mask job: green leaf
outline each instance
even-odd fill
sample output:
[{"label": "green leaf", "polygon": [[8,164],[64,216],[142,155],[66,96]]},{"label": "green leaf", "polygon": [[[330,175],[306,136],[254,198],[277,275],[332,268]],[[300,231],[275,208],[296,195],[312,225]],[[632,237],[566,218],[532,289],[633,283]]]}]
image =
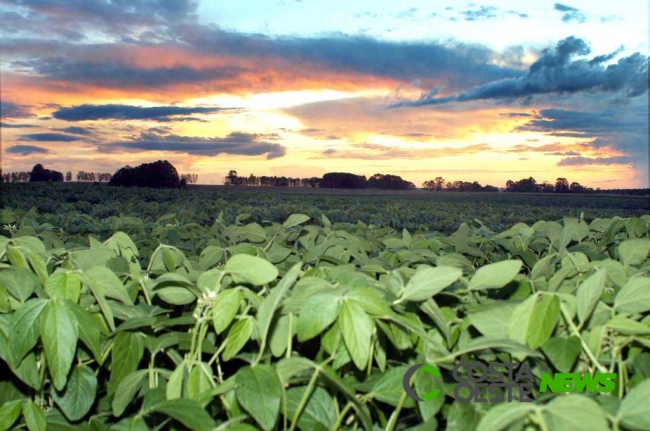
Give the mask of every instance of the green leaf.
[{"label": "green leaf", "polygon": [[52,397],[66,417],[71,421],[78,421],[88,414],[95,401],[97,390],[98,382],[93,370],[87,366],[76,366],[72,372],[63,393],[56,391],[52,392]]},{"label": "green leaf", "polygon": [[224,267],[225,271],[237,278],[256,286],[264,285],[273,281],[278,277],[278,270],[274,265],[267,261],[258,257],[252,256],[245,254],[236,254],[229,258]]},{"label": "green leaf", "polygon": [[509,337],[509,327],[511,319],[517,304],[511,303],[501,303],[494,306],[489,306],[483,307],[477,311],[469,314],[469,320],[483,335],[492,337],[505,338]]},{"label": "green leaf", "polygon": [[0,431],[9,430],[13,424],[20,415],[21,411],[21,400],[16,400],[5,403],[0,409]]},{"label": "green leaf", "polygon": [[163,261],[164,265],[168,272],[173,273],[176,271],[176,264],[173,253],[166,247],[162,247],[161,249]]},{"label": "green leaf", "polygon": [[308,221],[310,218],[309,216],[302,214],[293,214],[288,217],[288,219],[283,223],[282,227],[287,228],[299,225]]},{"label": "green leaf", "polygon": [[632,277],[628,281],[617,294],[614,303],[614,308],[620,312],[634,314],[639,313],[643,313],[650,310],[650,277]]},{"label": "green leaf", "polygon": [[267,337],[275,311],[279,308],[281,303],[290,287],[294,284],[300,273],[300,269],[303,263],[297,263],[292,267],[280,281],[275,288],[270,291],[259,307],[256,317],[256,321],[259,333],[259,340],[262,345],[265,345]]},{"label": "green leaf", "polygon": [[0,283],[7,291],[11,295],[22,303],[26,301],[33,293],[38,283],[38,278],[29,270],[24,268],[10,267],[0,270]]},{"label": "green leaf", "polygon": [[619,260],[625,265],[637,265],[642,263],[647,258],[650,251],[650,240],[646,239],[630,239],[622,242],[618,248],[618,252]]},{"label": "green leaf", "polygon": [[534,294],[519,304],[513,311],[509,326],[509,337],[521,343],[526,343],[527,338],[532,315],[534,308],[540,294]]},{"label": "green leaf", "polygon": [[446,431],[464,431],[476,429],[477,423],[479,422],[480,416],[473,406],[476,404],[462,403],[458,401],[454,401],[449,410],[447,418],[447,424]]},{"label": "green leaf", "polygon": [[73,313],[78,324],[79,334],[79,338],[92,353],[95,359],[99,362],[101,362],[100,336],[100,330],[94,316],[77,304],[68,301],[64,303]]},{"label": "green leaf", "polygon": [[26,302],[16,310],[12,318],[8,331],[10,354],[13,363],[16,367],[25,355],[32,349],[38,340],[40,316],[48,301],[38,298],[34,298]]},{"label": "green leaf", "polygon": [[104,296],[116,299],[127,305],[132,305],[133,301],[130,296],[127,289],[116,275],[106,267],[100,266],[89,269],[85,274],[85,275],[91,278],[101,290]]},{"label": "green leaf", "polygon": [[177,305],[185,305],[193,303],[198,298],[193,293],[186,288],[182,287],[163,287],[155,290],[155,294],[168,304]]},{"label": "green leaf", "polygon": [[453,267],[439,266],[434,268],[430,267],[419,268],[413,277],[409,281],[406,286],[402,299],[412,301],[422,301],[430,298],[452,284],[462,276],[462,270]]},{"label": "green leaf", "polygon": [[256,223],[252,223],[238,228],[238,232],[242,238],[247,240],[253,243],[260,243],[266,240],[266,233],[264,229],[260,225]]},{"label": "green leaf", "polygon": [[235,392],[237,399],[241,405],[255,420],[263,430],[268,431],[274,428],[279,415],[282,396],[282,385],[278,376],[274,368],[268,365],[258,365],[254,367],[247,366],[240,369],[236,375],[236,382],[238,386]]},{"label": "green leaf", "polygon": [[597,271],[581,283],[577,291],[577,313],[580,323],[582,323],[588,319],[601,296],[605,286],[606,276],[604,271]]},{"label": "green leaf", "polygon": [[[373,386],[370,395],[375,399],[395,407],[399,404],[401,398],[404,394],[404,391],[402,383],[406,372],[408,371],[409,367],[405,366],[399,366],[390,369],[383,373]],[[408,396],[403,405],[407,408],[415,407],[415,401]],[[417,378],[423,377],[426,373],[418,373]]]},{"label": "green leaf", "polygon": [[113,342],[112,355],[112,365],[109,386],[109,394],[113,395],[123,379],[136,370],[144,354],[144,343],[140,335],[129,332],[120,332],[115,335]]},{"label": "green leaf", "polygon": [[357,287],[347,292],[346,297],[350,300],[356,301],[366,312],[372,315],[389,315],[392,311],[386,300],[379,295],[376,291],[369,288],[361,287]]},{"label": "green leaf", "polygon": [[559,431],[608,431],[609,429],[605,413],[598,404],[594,400],[582,395],[574,394],[570,394],[565,396],[557,397],[545,406],[543,416],[548,421],[548,430]]},{"label": "green leaf", "polygon": [[297,320],[297,337],[300,342],[306,341],[315,337],[324,331],[330,325],[335,321],[339,313],[339,305],[338,296],[330,293],[323,293],[312,296],[304,303]]},{"label": "green leaf", "polygon": [[167,400],[155,404],[149,408],[149,412],[156,412],[164,414],[180,422],[193,431],[211,431],[215,426],[214,421],[208,413],[201,406],[198,402],[184,398]]},{"label": "green leaf", "polygon": [[121,381],[116,390],[111,404],[113,415],[117,417],[121,416],[129,404],[133,402],[137,393],[140,389],[145,378],[150,373],[148,369],[134,371]]},{"label": "green leaf", "polygon": [[549,359],[555,368],[560,372],[566,373],[570,372],[581,350],[581,344],[578,337],[573,336],[569,338],[563,337],[552,337],[542,346],[542,350]]},{"label": "green leaf", "polygon": [[476,429],[478,431],[498,431],[508,429],[512,424],[525,418],[536,408],[532,403],[526,403],[513,402],[507,403],[499,404],[489,410],[486,415],[481,418]]},{"label": "green leaf", "polygon": [[362,370],[367,368],[374,326],[373,322],[362,308],[356,302],[344,300],[338,318],[338,323],[347,349],[354,363],[358,369]]},{"label": "green leaf", "polygon": [[68,270],[58,268],[53,274],[49,276],[45,289],[48,294],[51,298],[58,298],[67,299],[75,303],[78,303],[81,289],[81,283],[78,274]]},{"label": "green leaf", "polygon": [[53,380],[54,385],[57,390],[63,390],[66,384],[69,371],[75,354],[78,336],[78,323],[75,316],[69,308],[65,306],[63,299],[55,299],[50,301],[44,309],[40,322],[40,333],[46,356],[48,368]]},{"label": "green leaf", "polygon": [[473,276],[470,282],[468,289],[473,290],[492,289],[501,288],[514,279],[521,269],[523,263],[519,260],[508,260],[480,267]]},{"label": "green leaf", "polygon": [[631,389],[627,394],[621,403],[617,414],[617,418],[621,419],[623,425],[627,428],[640,431],[650,429],[650,404],[648,401],[650,398],[650,379],[646,378]]},{"label": "green leaf", "polygon": [[240,289],[229,289],[218,293],[214,300],[212,309],[213,325],[217,334],[221,333],[227,328],[238,313],[242,299],[242,295]]},{"label": "green leaf", "polygon": [[228,361],[240,351],[249,340],[253,332],[255,324],[252,318],[247,316],[234,324],[230,330],[225,341],[226,345],[223,355],[223,360]]},{"label": "green leaf", "polygon": [[[320,387],[316,387],[311,394],[297,421],[297,427],[303,431],[324,431],[329,430],[336,421],[335,407],[331,396],[328,391]],[[299,387],[293,387],[287,390],[286,394],[287,412],[289,421],[293,419],[307,387],[301,386]]]},{"label": "green leaf", "polygon": [[534,305],[531,315],[527,333],[526,342],[531,348],[536,349],[545,343],[551,336],[559,318],[560,312],[560,299],[556,295],[548,294],[544,294]]},{"label": "green leaf", "polygon": [[634,320],[618,315],[611,319],[607,322],[606,326],[622,334],[627,335],[635,335],[650,334],[650,327]]},{"label": "green leaf", "polygon": [[441,394],[430,399],[418,402],[418,408],[424,421],[427,421],[432,418],[438,413],[445,403],[445,398],[442,394],[444,386],[444,382],[442,377],[433,375],[427,372],[421,372],[417,374],[414,383],[415,389],[418,394],[427,394],[436,389],[441,389]]},{"label": "green leaf", "polygon": [[29,400],[24,402],[22,406],[23,416],[29,431],[46,431],[46,421],[45,414],[42,409],[38,406],[33,402],[33,401]]}]

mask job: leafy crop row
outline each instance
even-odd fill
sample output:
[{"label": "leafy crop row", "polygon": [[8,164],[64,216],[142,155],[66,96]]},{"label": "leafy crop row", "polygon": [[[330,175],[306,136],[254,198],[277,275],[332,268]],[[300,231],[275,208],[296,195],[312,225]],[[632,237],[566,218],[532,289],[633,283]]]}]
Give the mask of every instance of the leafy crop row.
[{"label": "leafy crop row", "polygon": [[[229,218],[221,214],[208,225],[181,223],[173,214],[144,227],[144,221],[115,216],[105,237],[69,232],[75,225],[55,226],[69,217],[88,218],[81,214],[57,215],[6,209],[1,214],[6,223],[0,247],[0,429],[23,427],[33,430],[181,430],[331,430],[340,429],[433,430],[563,430],[650,429],[650,256],[650,216],[585,220],[567,217],[560,222],[518,223],[501,233],[463,223],[452,235],[372,227],[365,224],[333,224],[322,214],[317,221],[304,214],[291,214],[283,222],[249,223],[245,215]],[[455,383],[450,372],[456,362],[526,362],[538,383],[543,372],[617,372],[616,389],[610,394],[562,394],[533,392],[534,403],[461,403],[453,399]],[[439,387],[443,395],[419,403],[408,397],[401,384],[407,368],[418,363],[436,364],[442,376],[421,375],[413,384],[419,394]]]}]

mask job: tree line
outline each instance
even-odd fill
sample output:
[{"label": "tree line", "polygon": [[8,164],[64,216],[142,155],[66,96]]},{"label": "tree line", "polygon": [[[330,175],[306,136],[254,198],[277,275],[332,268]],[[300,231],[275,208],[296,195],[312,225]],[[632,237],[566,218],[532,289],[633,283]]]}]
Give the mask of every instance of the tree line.
[{"label": "tree line", "polygon": [[[41,163],[35,165],[31,171],[24,171],[4,173],[0,167],[0,182],[12,183],[21,182],[71,182],[73,178],[72,171],[68,171],[64,175],[60,172],[53,170],[45,169]],[[114,174],[107,173],[78,171],[76,177],[77,182],[110,183],[113,178]],[[198,180],[198,174],[190,173],[178,175],[174,167],[170,165],[177,177],[176,182],[186,184],[195,184]],[[144,188],[148,182],[144,175],[131,180],[134,184],[140,182]],[[127,166],[119,170],[116,174],[120,173],[124,174],[124,169],[137,169]],[[171,171],[167,165],[161,169]]]},{"label": "tree line", "polygon": [[404,190],[415,189],[415,185],[408,181],[404,180],[399,176],[387,174],[376,174],[368,178],[364,176],[348,173],[337,172],[331,173],[327,173],[321,177],[300,178],[271,176],[257,176],[251,173],[249,176],[239,176],[236,170],[230,170],[228,174],[224,179],[224,184],[230,186],[295,187],[320,188],[333,188],[356,189],[371,188],[395,190]]},{"label": "tree line", "polygon": [[536,193],[595,193],[594,188],[586,187],[577,182],[570,183],[566,178],[557,178],[554,184],[544,181],[540,184],[532,177],[527,178],[516,181],[508,180],[503,190],[491,185],[482,186],[478,181],[470,182],[463,181],[445,182],[443,177],[437,177],[433,180],[424,181],[421,188],[432,191],[457,191],[490,192],[502,191],[511,192]]}]

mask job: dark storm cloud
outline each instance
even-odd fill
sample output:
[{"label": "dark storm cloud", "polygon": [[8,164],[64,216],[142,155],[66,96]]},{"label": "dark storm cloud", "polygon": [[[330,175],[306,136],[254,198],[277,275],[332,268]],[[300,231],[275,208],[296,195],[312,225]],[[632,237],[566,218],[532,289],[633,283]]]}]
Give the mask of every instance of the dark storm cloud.
[{"label": "dark storm cloud", "polygon": [[[522,71],[515,67],[494,65],[494,60],[502,60],[500,54],[484,46],[454,42],[394,42],[359,36],[338,35],[319,38],[281,37],[272,38],[260,35],[239,34],[197,24],[178,23],[168,30],[173,40],[167,40],[166,45],[171,50],[185,51],[194,56],[221,57],[233,60],[207,65],[178,64],[164,67],[134,65],[124,53],[131,49],[153,47],[158,44],[139,42],[135,44],[77,44],[61,41],[12,38],[4,43],[3,49],[8,63],[21,70],[61,81],[102,87],[131,89],[144,88],[155,89],[176,84],[214,82],[232,86],[260,85],[256,78],[265,70],[297,76],[320,73],[328,80],[327,72],[376,76],[406,81],[443,79],[449,88],[463,88],[495,80],[522,76]],[[272,73],[267,79],[278,81]]]},{"label": "dark storm cloud", "polygon": [[565,5],[559,3],[555,3],[554,10],[564,12],[562,19],[563,22],[578,21],[576,22],[582,23],[586,20],[586,16],[578,9]]},{"label": "dark storm cloud", "polygon": [[482,46],[458,43],[391,42],[359,36],[346,36],[315,38],[284,37],[272,38],[256,35],[242,35],[205,27],[189,26],[178,26],[181,39],[198,52],[264,61],[284,60],[292,65],[316,65],[327,70],[392,78],[409,81],[416,79],[443,77],[450,79],[450,86],[472,85],[490,80],[522,75],[519,70],[504,68],[491,64],[496,52]]},{"label": "dark storm cloud", "polygon": [[67,121],[78,121],[110,119],[131,120],[151,120],[164,122],[174,120],[172,121],[186,120],[190,119],[195,120],[199,118],[191,117],[185,117],[177,118],[173,116],[184,116],[189,114],[210,113],[229,109],[230,108],[208,107],[183,107],[171,106],[141,107],[118,104],[95,105],[87,104],[64,108],[60,108],[52,114],[54,118]]},{"label": "dark storm cloud", "polygon": [[77,141],[82,139],[81,137],[68,135],[57,133],[36,133],[32,134],[24,134],[19,136],[19,141],[28,141],[51,142],[70,142]]},{"label": "dark storm cloud", "polygon": [[21,123],[8,123],[0,122],[0,128],[32,128],[39,127],[39,126],[31,124]]},{"label": "dark storm cloud", "polygon": [[24,156],[32,154],[48,154],[49,150],[41,147],[29,145],[15,145],[8,148],[5,152],[12,154],[16,154]]},{"label": "dark storm cloud", "polygon": [[28,65],[31,71],[55,79],[95,85],[102,87],[117,88],[156,88],[181,83],[199,83],[214,80],[231,80],[247,70],[230,65],[219,67],[198,69],[188,66],[179,65],[171,67],[154,67],[142,68],[127,64],[125,59],[112,59],[89,61],[82,57],[73,55],[60,57],[45,56],[37,59],[21,62],[22,66]]},{"label": "dark storm cloud", "polygon": [[31,118],[35,116],[31,111],[32,106],[5,101],[0,101],[0,118]]},{"label": "dark storm cloud", "polygon": [[603,165],[626,164],[630,164],[633,162],[633,158],[629,156],[601,157],[595,158],[582,157],[572,157],[566,158],[560,161],[557,165],[560,166],[573,166],[596,165]]},{"label": "dark storm cloud", "polygon": [[619,59],[617,63],[606,66],[602,63],[611,59],[613,55],[598,56],[588,60],[571,60],[575,55],[588,55],[590,50],[586,43],[581,39],[572,36],[559,42],[554,50],[545,49],[539,59],[530,66],[528,73],[521,77],[496,80],[459,94],[441,97],[437,97],[439,89],[434,89],[417,100],[394,103],[391,107],[434,105],[443,103],[487,99],[511,99],[551,93],[572,93],[592,91],[613,92],[622,91],[628,98],[645,94],[648,89],[648,58],[637,52],[628,57]]},{"label": "dark storm cloud", "polygon": [[[263,141],[270,138],[269,135],[252,134],[240,132],[234,132],[224,137],[206,138],[182,136],[170,134],[164,135],[143,132],[136,140],[115,142],[99,147],[111,150],[119,148],[147,151],[169,151],[210,157],[225,154],[251,156],[265,155],[267,160],[283,157],[286,153],[285,147],[279,144]],[[270,139],[276,139],[273,135]]]},{"label": "dark storm cloud", "polygon": [[581,136],[586,137],[597,136],[604,133],[619,132],[642,132],[647,129],[647,117],[645,122],[642,120],[623,120],[617,117],[615,112],[586,112],[551,108],[541,110],[537,116],[524,125],[517,127],[516,131],[530,131],[545,132],[555,136],[576,137]]}]

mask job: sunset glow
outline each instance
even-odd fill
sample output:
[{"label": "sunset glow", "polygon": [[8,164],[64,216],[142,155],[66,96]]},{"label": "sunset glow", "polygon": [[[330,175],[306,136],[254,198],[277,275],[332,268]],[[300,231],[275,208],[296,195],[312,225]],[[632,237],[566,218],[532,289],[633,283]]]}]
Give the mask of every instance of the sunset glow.
[{"label": "sunset glow", "polygon": [[473,181],[503,187],[507,181],[533,177],[540,183],[562,177],[595,188],[650,188],[648,151],[648,3],[575,0],[568,4],[495,0],[488,4],[412,1],[383,4],[363,0],[322,2],[245,0],[237,2],[134,0],[129,7],[107,0],[76,2],[57,0],[0,0],[2,171],[26,171],[37,163],[61,171],[114,172],[122,166],[167,159],[182,173],[197,172],[201,184],[221,184],[229,169],[247,174],[309,177],[331,172],[348,172],[369,176],[379,173],[399,175],[417,185],[441,175],[447,181]]}]

